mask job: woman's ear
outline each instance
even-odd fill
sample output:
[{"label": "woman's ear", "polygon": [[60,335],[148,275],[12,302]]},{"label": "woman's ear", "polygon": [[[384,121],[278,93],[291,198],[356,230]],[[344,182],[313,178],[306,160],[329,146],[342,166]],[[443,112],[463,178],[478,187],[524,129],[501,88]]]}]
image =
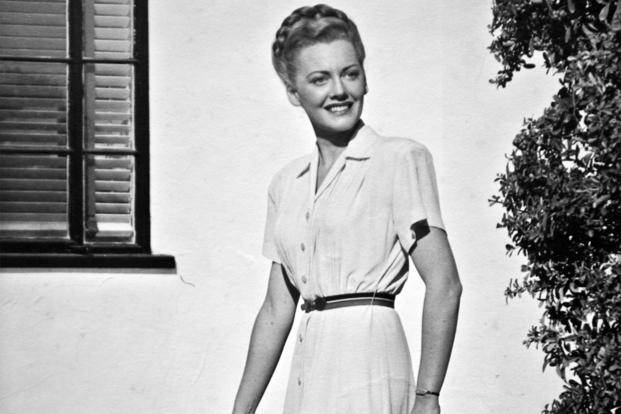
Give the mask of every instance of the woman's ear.
[{"label": "woman's ear", "polygon": [[286,90],[289,101],[293,106],[301,106],[301,105],[297,91],[290,85],[286,85]]}]

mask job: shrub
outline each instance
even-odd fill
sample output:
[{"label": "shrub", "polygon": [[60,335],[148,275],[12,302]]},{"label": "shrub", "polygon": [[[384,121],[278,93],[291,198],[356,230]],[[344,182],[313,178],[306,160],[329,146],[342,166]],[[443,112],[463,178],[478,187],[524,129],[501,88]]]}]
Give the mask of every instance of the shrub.
[{"label": "shrub", "polygon": [[504,211],[499,227],[506,228],[512,242],[506,251],[524,254],[528,262],[522,266],[523,278],[511,280],[505,294],[510,299],[526,292],[542,304],[543,314],[537,326],[532,326],[524,344],[540,347],[544,354],[544,367],[553,366],[564,382],[564,391],[543,409],[543,413],[621,413],[621,45],[621,0],[497,0],[493,7],[493,20],[489,28],[494,38],[489,48],[503,67],[491,82],[504,88],[518,70],[535,67],[529,60],[536,53],[541,53],[547,70],[559,76],[560,86],[550,105],[539,118],[526,120],[522,129],[515,137],[505,172],[498,175],[499,195],[492,196],[491,203],[503,205]]}]

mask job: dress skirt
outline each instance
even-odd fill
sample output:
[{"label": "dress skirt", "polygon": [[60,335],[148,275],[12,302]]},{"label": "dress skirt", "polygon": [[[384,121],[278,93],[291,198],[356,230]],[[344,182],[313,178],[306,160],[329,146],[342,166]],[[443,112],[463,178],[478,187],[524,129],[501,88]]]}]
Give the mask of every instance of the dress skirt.
[{"label": "dress skirt", "polygon": [[381,306],[353,306],[303,314],[298,331],[284,409],[284,414],[409,414],[414,406],[415,386],[409,349],[399,316],[394,309]]}]

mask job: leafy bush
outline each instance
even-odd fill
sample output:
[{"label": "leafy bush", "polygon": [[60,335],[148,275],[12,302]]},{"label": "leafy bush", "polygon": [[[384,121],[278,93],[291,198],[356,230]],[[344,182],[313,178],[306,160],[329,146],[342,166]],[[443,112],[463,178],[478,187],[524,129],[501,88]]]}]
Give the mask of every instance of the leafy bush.
[{"label": "leafy bush", "polygon": [[509,299],[526,292],[540,302],[544,310],[538,325],[531,328],[524,344],[540,347],[544,353],[544,367],[553,366],[564,382],[564,391],[544,408],[543,413],[621,413],[621,89],[621,0],[497,0],[493,7],[493,21],[489,29],[495,37],[489,48],[503,67],[492,82],[503,88],[510,82],[515,72],[535,66],[529,60],[536,53],[541,53],[547,70],[559,76],[561,85],[551,104],[539,118],[527,120],[514,140],[506,171],[498,176],[500,194],[492,197],[491,204],[501,204],[505,210],[499,226],[507,229],[512,241],[507,247],[509,254],[516,251],[527,256],[523,278],[511,281],[505,293]]}]

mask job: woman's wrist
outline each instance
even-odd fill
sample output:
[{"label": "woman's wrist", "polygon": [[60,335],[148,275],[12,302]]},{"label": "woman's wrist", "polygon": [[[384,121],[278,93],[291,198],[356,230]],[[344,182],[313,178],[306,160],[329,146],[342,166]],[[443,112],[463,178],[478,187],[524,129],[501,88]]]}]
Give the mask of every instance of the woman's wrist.
[{"label": "woman's wrist", "polygon": [[415,399],[415,403],[416,405],[427,406],[438,406],[439,404],[439,397],[435,395],[427,394],[425,395],[416,395]]},{"label": "woman's wrist", "polygon": [[427,388],[425,388],[417,387],[415,392],[417,396],[421,396],[430,395],[434,396],[439,397],[440,391],[433,391]]}]

